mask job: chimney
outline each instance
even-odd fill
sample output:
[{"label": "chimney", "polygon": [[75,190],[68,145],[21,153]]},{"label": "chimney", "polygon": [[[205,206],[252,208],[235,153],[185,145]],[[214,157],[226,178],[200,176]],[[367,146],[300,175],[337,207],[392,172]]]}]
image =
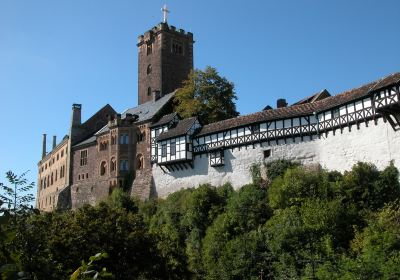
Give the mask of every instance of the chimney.
[{"label": "chimney", "polygon": [[52,148],[53,150],[56,146],[56,135],[54,135],[53,138]]},{"label": "chimney", "polygon": [[82,105],[80,104],[73,104],[72,107],[72,126],[77,126],[81,124],[81,109]]},{"label": "chimney", "polygon": [[282,108],[287,106],[288,104],[286,101],[286,99],[278,99],[277,102],[277,108]]},{"label": "chimney", "polygon": [[43,159],[46,155],[46,134],[43,134],[42,147],[42,157]]}]

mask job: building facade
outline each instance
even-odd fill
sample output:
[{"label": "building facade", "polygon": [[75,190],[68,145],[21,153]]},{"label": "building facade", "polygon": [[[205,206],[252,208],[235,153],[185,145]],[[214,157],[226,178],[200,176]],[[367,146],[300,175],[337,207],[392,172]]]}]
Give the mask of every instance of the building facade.
[{"label": "building facade", "polygon": [[195,187],[200,184],[209,183],[217,186],[229,182],[236,188],[251,182],[250,168],[255,164],[261,164],[277,159],[288,159],[307,164],[318,164],[327,169],[342,171],[350,169],[358,160],[374,163],[378,168],[386,167],[391,160],[400,169],[400,73],[396,73],[365,85],[333,96],[326,90],[305,98],[289,106],[283,98],[278,100],[276,110],[269,106],[259,112],[209,124],[203,126],[196,117],[183,119],[173,111],[173,99],[175,90],[181,86],[193,67],[193,34],[169,25],[164,21],[138,38],[138,105],[119,114],[110,105],[106,105],[85,122],[81,122],[81,105],[73,104],[70,132],[58,145],[54,137],[52,150],[46,154],[46,136],[44,136],[42,158],[39,163],[37,206],[41,211],[51,211],[55,209],[77,208],[87,203],[93,205],[104,199],[117,187],[122,187],[141,199],[153,197],[163,197],[182,188]]}]

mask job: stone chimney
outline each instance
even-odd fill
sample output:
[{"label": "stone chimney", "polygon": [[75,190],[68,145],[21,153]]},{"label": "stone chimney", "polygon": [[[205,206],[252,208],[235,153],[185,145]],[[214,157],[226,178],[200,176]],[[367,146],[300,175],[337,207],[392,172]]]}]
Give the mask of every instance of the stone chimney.
[{"label": "stone chimney", "polygon": [[79,126],[81,123],[81,109],[82,105],[80,104],[73,104],[72,107],[72,118],[71,125],[74,126]]},{"label": "stone chimney", "polygon": [[53,136],[52,148],[53,150],[56,146],[56,135]]},{"label": "stone chimney", "polygon": [[286,101],[286,99],[278,99],[277,102],[277,108],[282,108],[287,106],[288,104]]},{"label": "stone chimney", "polygon": [[43,134],[42,145],[42,157],[43,159],[46,155],[46,134]]}]

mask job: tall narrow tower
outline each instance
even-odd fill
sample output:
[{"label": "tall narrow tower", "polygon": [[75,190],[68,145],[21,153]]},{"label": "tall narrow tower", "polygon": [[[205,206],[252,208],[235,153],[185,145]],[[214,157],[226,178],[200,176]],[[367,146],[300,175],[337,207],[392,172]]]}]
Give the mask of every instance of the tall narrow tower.
[{"label": "tall narrow tower", "polygon": [[[193,34],[185,31],[181,29],[177,30],[174,26],[170,26],[166,21],[165,11],[164,13],[164,21],[142,35],[138,37],[138,51],[139,55],[138,62],[138,103],[139,105],[148,101],[154,100],[164,95],[172,92],[182,85],[182,81],[188,78],[188,74],[193,67]],[[156,95],[156,91],[161,94]]]}]

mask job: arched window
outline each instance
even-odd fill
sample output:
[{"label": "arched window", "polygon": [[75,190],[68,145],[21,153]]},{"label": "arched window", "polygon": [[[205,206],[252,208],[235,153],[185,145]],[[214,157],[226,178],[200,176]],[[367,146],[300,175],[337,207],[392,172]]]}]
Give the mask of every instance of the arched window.
[{"label": "arched window", "polygon": [[142,154],[138,154],[136,158],[136,169],[139,170],[143,169],[144,167],[143,156]]},{"label": "arched window", "polygon": [[116,171],[116,162],[115,158],[112,158],[110,162],[110,172]]},{"label": "arched window", "polygon": [[150,96],[151,96],[151,90],[152,92],[151,87],[148,87],[147,91],[147,95]]},{"label": "arched window", "polygon": [[102,163],[101,161],[100,170],[100,174],[101,176],[105,175],[107,166],[107,164],[104,160]]},{"label": "arched window", "polygon": [[150,63],[147,68],[147,75],[151,74],[152,70],[152,67]]},{"label": "arched window", "polygon": [[53,173],[51,173],[51,185],[53,185]]}]

